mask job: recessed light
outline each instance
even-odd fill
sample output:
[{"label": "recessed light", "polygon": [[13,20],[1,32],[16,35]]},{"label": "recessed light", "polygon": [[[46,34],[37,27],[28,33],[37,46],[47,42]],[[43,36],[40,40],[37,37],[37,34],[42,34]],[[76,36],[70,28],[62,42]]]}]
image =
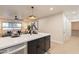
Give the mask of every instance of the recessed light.
[{"label": "recessed light", "polygon": [[50,8],[51,12],[54,8]]},{"label": "recessed light", "polygon": [[75,14],[77,12],[73,11],[72,14]]}]

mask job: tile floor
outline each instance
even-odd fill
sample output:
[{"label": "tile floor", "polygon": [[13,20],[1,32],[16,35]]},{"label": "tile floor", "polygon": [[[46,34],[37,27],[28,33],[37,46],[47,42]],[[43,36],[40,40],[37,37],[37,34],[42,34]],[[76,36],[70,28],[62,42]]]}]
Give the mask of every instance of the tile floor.
[{"label": "tile floor", "polygon": [[74,37],[74,36],[69,39],[71,40],[67,40],[64,44],[60,44],[54,43],[52,41],[51,48],[49,49],[49,53],[52,54],[79,54],[79,37]]}]

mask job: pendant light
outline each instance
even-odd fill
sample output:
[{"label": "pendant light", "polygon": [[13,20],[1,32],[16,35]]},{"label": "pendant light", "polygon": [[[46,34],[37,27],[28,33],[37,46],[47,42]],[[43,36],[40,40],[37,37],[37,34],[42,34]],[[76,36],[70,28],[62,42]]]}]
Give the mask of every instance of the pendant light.
[{"label": "pendant light", "polygon": [[32,11],[32,15],[31,15],[27,18],[31,20],[36,20],[36,15],[35,17],[33,13],[34,11],[34,7],[33,6],[31,7]]},{"label": "pendant light", "polygon": [[18,17],[16,15],[14,19],[17,20],[18,20]]}]

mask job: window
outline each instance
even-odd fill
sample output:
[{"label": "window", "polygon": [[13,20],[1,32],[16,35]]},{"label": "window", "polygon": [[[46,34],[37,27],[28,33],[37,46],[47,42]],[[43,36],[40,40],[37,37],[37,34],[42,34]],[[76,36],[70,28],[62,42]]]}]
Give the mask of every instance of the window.
[{"label": "window", "polygon": [[7,23],[3,23],[2,26],[3,30],[10,30],[15,29],[18,30],[16,29],[20,30],[21,28],[21,23],[13,22],[5,22]]}]

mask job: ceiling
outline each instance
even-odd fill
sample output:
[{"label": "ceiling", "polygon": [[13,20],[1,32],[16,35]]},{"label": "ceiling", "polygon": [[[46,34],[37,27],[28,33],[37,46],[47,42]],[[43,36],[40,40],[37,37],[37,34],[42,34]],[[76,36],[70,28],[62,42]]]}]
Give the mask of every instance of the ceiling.
[{"label": "ceiling", "polygon": [[[53,15],[57,13],[64,12],[68,18],[72,19],[77,18],[79,18],[79,6],[75,5],[70,5],[72,6],[68,5],[34,5],[34,15],[38,17],[39,18],[45,17],[48,16]],[[30,15],[32,14],[31,5],[0,5],[0,16],[13,18],[13,17],[17,15],[19,18],[26,18]],[[53,10],[50,10],[50,8],[53,8]],[[75,11],[74,15],[72,12],[74,12]]]}]

